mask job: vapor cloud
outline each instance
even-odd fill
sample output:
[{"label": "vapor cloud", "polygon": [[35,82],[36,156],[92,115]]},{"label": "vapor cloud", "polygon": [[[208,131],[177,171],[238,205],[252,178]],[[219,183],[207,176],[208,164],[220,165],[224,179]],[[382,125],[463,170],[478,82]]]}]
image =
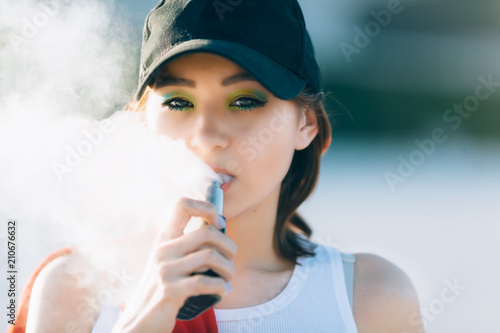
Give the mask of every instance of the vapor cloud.
[{"label": "vapor cloud", "polygon": [[[3,222],[13,218],[18,220],[20,226],[19,239],[26,264],[32,255],[47,252],[52,245],[78,245],[93,260],[104,268],[114,266],[118,272],[125,266],[140,268],[133,263],[146,261],[144,257],[120,255],[121,261],[116,261],[117,254],[130,254],[131,242],[117,242],[115,247],[110,246],[110,240],[145,233],[149,230],[161,226],[172,205],[181,195],[201,199],[204,176],[215,176],[212,170],[185,148],[183,141],[173,141],[150,132],[145,126],[140,114],[116,111],[132,97],[138,69],[137,47],[126,21],[121,18],[112,2],[84,1],[25,1],[11,1],[1,13],[0,94],[0,217]],[[149,239],[137,246],[151,246]]]}]

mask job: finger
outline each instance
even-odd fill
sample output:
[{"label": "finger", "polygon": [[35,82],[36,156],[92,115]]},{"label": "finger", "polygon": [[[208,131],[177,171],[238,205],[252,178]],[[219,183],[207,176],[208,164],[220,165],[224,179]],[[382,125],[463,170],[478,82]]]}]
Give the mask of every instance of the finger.
[{"label": "finger", "polygon": [[159,261],[167,261],[179,258],[196,251],[204,247],[211,247],[217,249],[223,256],[229,260],[234,260],[238,246],[229,238],[210,224],[181,237],[163,242],[158,245],[158,253],[157,257]]},{"label": "finger", "polygon": [[205,248],[205,249],[192,253],[184,257],[169,262],[164,265],[165,273],[166,274],[165,278],[169,280],[181,276],[187,277],[196,272],[205,272],[210,269],[214,271],[226,281],[231,281],[235,273],[235,269],[233,263],[229,261],[213,248]]},{"label": "finger", "polygon": [[199,275],[194,275],[181,280],[178,286],[183,289],[188,296],[192,296],[212,294],[216,294],[222,296],[226,295],[230,290],[230,285],[221,278],[211,277],[204,275],[197,274]]},{"label": "finger", "polygon": [[218,227],[218,213],[215,206],[211,203],[207,201],[196,200],[184,197],[178,201],[173,210],[168,222],[165,225],[160,231],[158,239],[161,240],[168,240],[177,238],[183,235],[183,232],[187,224],[193,215],[203,218],[207,223]]}]

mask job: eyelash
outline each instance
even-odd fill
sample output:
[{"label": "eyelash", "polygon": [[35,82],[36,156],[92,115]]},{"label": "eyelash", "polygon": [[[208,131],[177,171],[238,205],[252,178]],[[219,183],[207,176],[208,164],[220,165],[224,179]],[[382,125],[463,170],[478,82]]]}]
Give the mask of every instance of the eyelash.
[{"label": "eyelash", "polygon": [[195,108],[192,106],[188,107],[184,106],[173,106],[169,105],[169,103],[177,101],[177,102],[180,101],[181,103],[184,102],[188,103],[192,105],[190,102],[181,98],[175,97],[176,98],[172,98],[162,103],[162,107],[170,109],[174,111],[182,111],[189,108],[190,109]]},{"label": "eyelash", "polygon": [[[194,107],[191,102],[181,98],[176,97],[168,100],[162,103],[162,107],[170,109],[174,111],[183,111],[187,109],[193,109]],[[249,100],[253,102],[253,105],[249,106],[229,106],[232,108],[242,111],[249,111],[256,108],[264,106],[267,102],[263,101],[250,97],[245,96],[239,98],[230,104],[243,100]],[[190,104],[190,106],[176,106],[168,105],[173,102],[179,102],[183,103],[185,102]]]},{"label": "eyelash", "polygon": [[253,103],[253,105],[249,106],[232,106],[232,108],[236,108],[242,111],[249,111],[256,108],[261,107],[263,107],[266,103],[266,101],[264,101],[250,97],[246,96],[242,96],[244,97],[239,98],[232,103],[233,104],[236,102],[243,100],[252,101]]}]

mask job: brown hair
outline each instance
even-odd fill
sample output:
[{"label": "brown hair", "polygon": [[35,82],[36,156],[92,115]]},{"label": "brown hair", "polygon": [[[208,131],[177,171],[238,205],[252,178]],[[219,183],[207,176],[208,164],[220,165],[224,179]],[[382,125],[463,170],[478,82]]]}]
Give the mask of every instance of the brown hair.
[{"label": "brown hair", "polygon": [[[293,157],[290,168],[281,184],[275,228],[274,229],[273,244],[278,255],[287,260],[296,264],[299,257],[314,256],[315,245],[308,240],[313,232],[304,219],[298,214],[297,209],[309,196],[316,187],[319,176],[321,157],[327,150],[331,142],[331,126],[323,104],[324,92],[314,92],[306,86],[298,96],[292,100],[296,103],[299,112],[304,109],[308,112],[315,112],[318,123],[318,133],[309,146],[302,150],[296,150]],[[148,97],[152,89],[148,86],[140,100],[126,105],[126,111],[144,112]]]},{"label": "brown hair", "polygon": [[[274,232],[274,247],[280,256],[292,262],[297,263],[297,257],[314,256],[314,245],[308,241],[312,233],[311,229],[304,219],[297,212],[298,207],[306,200],[316,187],[318,181],[322,154],[326,152],[331,142],[331,126],[323,103],[324,93],[313,91],[307,87],[293,100],[297,105],[299,109],[306,109],[306,112],[315,112],[318,124],[318,133],[309,146],[302,150],[296,150],[289,170],[281,184],[281,188],[278,205],[278,210]],[[304,234],[305,239],[299,235]]]}]

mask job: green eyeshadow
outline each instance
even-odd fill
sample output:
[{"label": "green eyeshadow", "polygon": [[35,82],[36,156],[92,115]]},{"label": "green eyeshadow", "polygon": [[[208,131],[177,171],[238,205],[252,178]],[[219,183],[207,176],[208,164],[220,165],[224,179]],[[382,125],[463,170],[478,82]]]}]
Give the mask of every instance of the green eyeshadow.
[{"label": "green eyeshadow", "polygon": [[228,97],[228,98],[226,102],[226,107],[230,108],[229,107],[232,101],[238,97],[252,97],[262,102],[266,102],[269,100],[268,99],[265,93],[261,91],[253,89],[241,89],[231,93]]},{"label": "green eyeshadow", "polygon": [[184,98],[188,100],[193,104],[195,104],[195,100],[196,100],[193,95],[187,92],[181,91],[175,91],[168,93],[165,95],[163,95],[161,100],[162,104],[166,102],[170,99],[176,97]]}]

